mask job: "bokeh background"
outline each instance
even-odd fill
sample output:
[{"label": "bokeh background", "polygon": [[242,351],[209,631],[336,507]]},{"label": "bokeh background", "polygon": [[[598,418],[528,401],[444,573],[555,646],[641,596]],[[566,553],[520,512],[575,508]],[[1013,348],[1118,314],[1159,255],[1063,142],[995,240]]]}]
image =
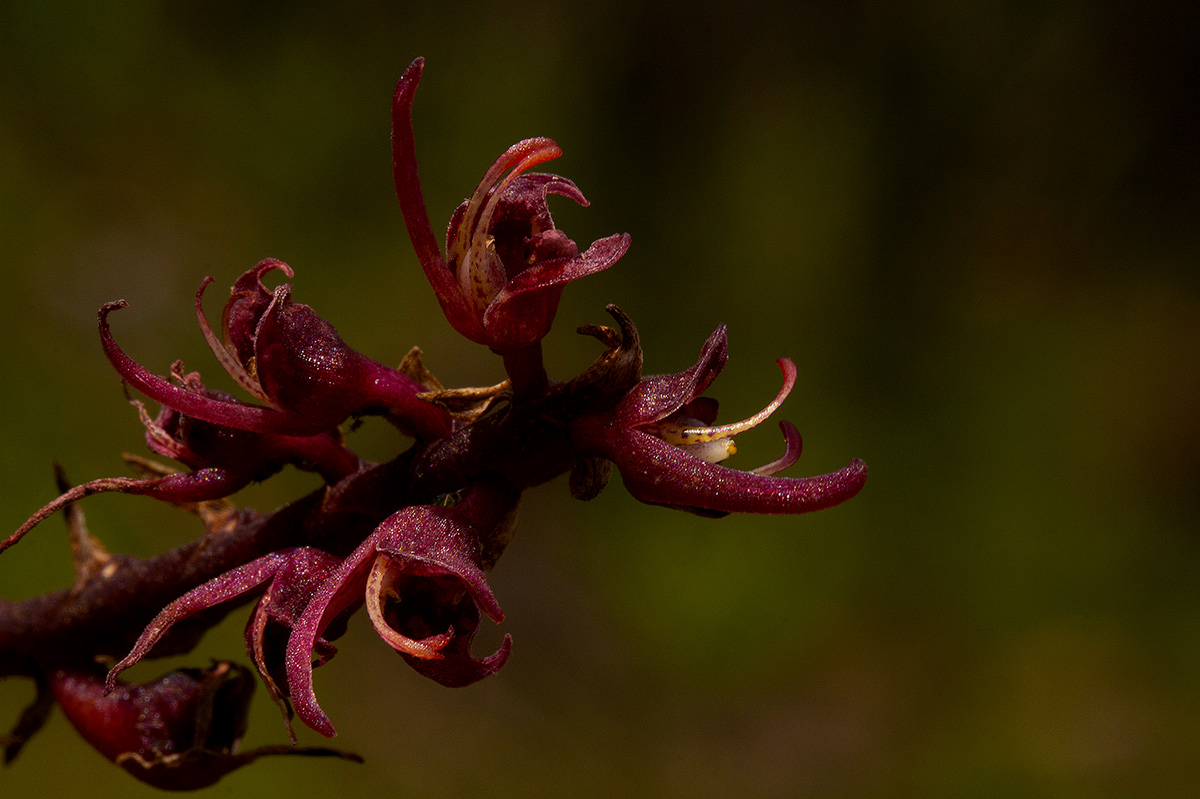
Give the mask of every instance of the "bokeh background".
[{"label": "bokeh background", "polygon": [[[447,385],[488,385],[501,375],[495,358],[451,334],[412,255],[390,185],[389,106],[393,84],[413,56],[428,58],[415,117],[426,196],[437,228],[505,146],[530,135],[553,136],[567,153],[552,169],[578,181],[593,206],[555,205],[557,222],[581,243],[628,230],[635,246],[617,267],[568,290],[546,350],[552,374],[567,378],[591,361],[598,347],[572,331],[615,301],[639,323],[651,373],[683,369],[718,322],[730,324],[732,362],[714,388],[729,419],[756,411],[777,390],[779,355],[795,359],[802,378],[782,414],[799,424],[807,449],[793,474],[833,471],[857,455],[871,464],[870,482],[853,503],[809,517],[705,520],[637,504],[616,482],[590,505],[572,502],[561,480],[528,493],[518,536],[493,575],[508,620],[482,633],[479,650],[512,633],[515,653],[501,675],[459,692],[423,682],[358,620],[316,682],[345,748],[364,754],[367,764],[275,758],[236,773],[200,796],[1191,796],[1200,784],[1200,502],[1200,207],[1198,21],[1195,3],[1047,2],[653,3],[595,0],[548,3],[0,3],[0,342],[0,531],[10,530],[53,495],[51,461],[61,459],[74,481],[123,473],[120,451],[144,452],[139,423],[97,346],[95,309],[118,297],[132,304],[112,320],[119,341],[139,360],[163,372],[176,357],[223,386],[193,320],[192,295],[206,273],[224,285],[266,255],[292,263],[296,298],[315,306],[358,350],[392,363],[417,343]],[[0,796],[142,797],[153,793],[95,755],[58,714],[0,776]],[[102,495],[85,504],[91,530],[114,550],[148,556],[196,535],[194,520],[149,500]],[[0,596],[20,599],[67,585],[71,577],[62,523],[53,519],[0,560]],[[315,487],[314,477],[289,472],[238,497],[266,511]],[[239,612],[179,664],[243,657]],[[777,456],[779,434],[769,424],[740,440],[736,463],[749,468]],[[405,442],[377,420],[352,435],[353,446],[380,460]],[[247,745],[285,741],[275,708],[259,695]],[[0,728],[12,724],[33,686],[0,682]]]}]

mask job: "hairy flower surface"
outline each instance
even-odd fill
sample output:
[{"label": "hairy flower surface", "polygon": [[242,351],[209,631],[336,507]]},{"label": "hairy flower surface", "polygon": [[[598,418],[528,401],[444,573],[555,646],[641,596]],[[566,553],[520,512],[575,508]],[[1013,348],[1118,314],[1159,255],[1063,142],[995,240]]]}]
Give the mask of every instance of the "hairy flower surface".
[{"label": "hairy flower surface", "polygon": [[519,493],[492,479],[471,486],[455,506],[411,506],[391,515],[344,560],[307,546],[273,553],[210,580],[171,603],[147,626],[129,654],[113,667],[108,676],[109,690],[115,689],[118,674],[145,658],[174,625],[196,614],[266,587],[245,630],[248,649],[272,696],[290,719],[289,699],[305,723],[327,736],[335,731],[317,703],[312,687],[311,667],[326,663],[337,651],[324,635],[335,619],[366,603],[371,622],[381,637],[417,671],[444,685],[461,688],[498,671],[507,659],[512,643],[508,636],[499,650],[484,659],[473,658],[470,648],[483,614],[499,623],[504,615],[487,582],[483,567],[496,560],[509,536]]},{"label": "hairy flower surface", "polygon": [[448,687],[463,687],[497,672],[508,659],[512,638],[506,635],[498,651],[477,660],[469,651],[483,614],[499,624],[504,615],[487,582],[484,567],[496,559],[509,537],[519,494],[499,481],[485,479],[465,490],[455,506],[410,506],[389,517],[356,549],[322,585],[297,622],[286,653],[288,682],[297,714],[308,726],[329,737],[336,731],[318,703],[311,683],[314,644],[335,617],[364,599],[375,631],[418,672]]},{"label": "hairy flower surface", "polygon": [[[359,469],[360,459],[342,444],[340,432],[336,430],[311,436],[251,432],[190,417],[166,405],[152,421],[140,402],[134,400],[146,429],[146,444],[152,451],[183,463],[191,471],[167,473],[159,477],[133,478],[121,477],[101,478],[73,487],[35,513],[15,532],[0,542],[0,552],[16,543],[39,523],[68,504],[94,494],[113,492],[140,495],[175,504],[211,501],[230,496],[253,482],[266,480],[289,463],[305,470],[318,472],[328,484],[335,484]],[[184,374],[178,361],[171,371],[176,383],[195,395],[228,404],[238,404],[237,400],[229,395],[203,386],[197,373]]]}]

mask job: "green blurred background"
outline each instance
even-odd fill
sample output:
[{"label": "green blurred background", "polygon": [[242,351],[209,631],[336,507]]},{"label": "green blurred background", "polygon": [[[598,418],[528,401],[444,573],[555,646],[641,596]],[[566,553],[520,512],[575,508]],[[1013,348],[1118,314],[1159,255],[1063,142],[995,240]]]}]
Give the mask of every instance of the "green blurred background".
[{"label": "green blurred background", "polygon": [[[445,384],[479,386],[499,379],[497,359],[451,334],[412,255],[390,184],[389,105],[394,82],[415,55],[428,58],[416,109],[419,160],[436,229],[506,146],[529,135],[553,136],[567,153],[552,169],[577,180],[593,207],[555,206],[557,222],[581,243],[628,230],[634,249],[617,267],[569,289],[546,347],[551,373],[566,378],[590,362],[598,346],[571,332],[615,301],[639,323],[651,373],[683,369],[718,322],[729,323],[732,362],[714,388],[729,419],[755,412],[778,388],[777,356],[793,357],[802,378],[782,414],[799,424],[807,449],[793,474],[830,472],[858,455],[872,467],[866,490],[848,505],[810,517],[701,519],[637,504],[615,483],[589,506],[571,501],[561,480],[528,493],[520,532],[493,577],[508,620],[481,633],[478,651],[513,633],[515,653],[501,675],[459,692],[422,681],[357,619],[316,686],[345,747],[364,754],[366,765],[275,758],[234,774],[202,796],[1189,796],[1200,786],[1200,595],[1196,473],[1200,458],[1200,189],[1196,4],[1050,2],[652,3],[588,0],[571,3],[0,3],[0,233],[5,311],[0,317],[1,530],[11,530],[54,494],[49,465],[59,458],[75,481],[123,473],[120,451],[144,452],[139,423],[98,348],[94,312],[106,300],[128,299],[112,326],[131,355],[163,373],[177,356],[221,386],[191,313],[192,294],[206,273],[226,285],[262,256],[295,266],[295,297],[316,307],[359,350],[390,363],[418,343]],[[59,713],[0,778],[0,796],[140,797],[152,794],[82,744]],[[114,550],[148,556],[196,535],[195,521],[149,500],[102,495],[85,504],[92,531]],[[62,523],[54,519],[0,560],[0,596],[22,598],[67,585],[71,577]],[[267,510],[316,487],[314,477],[289,472],[238,497]],[[243,657],[239,612],[180,664]],[[773,423],[741,439],[734,464],[748,468],[776,457],[780,444]],[[352,435],[352,446],[379,460],[405,442],[376,420]],[[285,741],[275,708],[260,694],[247,745]],[[0,728],[33,696],[28,680],[0,682]]]}]

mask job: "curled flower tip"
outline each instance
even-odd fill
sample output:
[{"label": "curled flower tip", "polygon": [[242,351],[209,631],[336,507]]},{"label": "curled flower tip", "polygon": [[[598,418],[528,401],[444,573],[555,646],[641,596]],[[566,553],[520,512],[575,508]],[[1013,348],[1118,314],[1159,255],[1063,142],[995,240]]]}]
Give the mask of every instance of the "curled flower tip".
[{"label": "curled flower tip", "polygon": [[[388,645],[400,652],[424,659],[442,659],[441,651],[454,637],[454,625],[447,619],[445,631],[435,635],[429,628],[430,616],[445,607],[456,608],[466,595],[454,581],[439,580],[432,575],[423,595],[405,590],[420,578],[406,572],[403,564],[383,554],[378,555],[368,577],[366,588],[368,614],[374,627]],[[406,593],[421,596],[416,602]]]},{"label": "curled flower tip", "polygon": [[770,476],[786,469],[795,463],[801,454],[802,448],[802,438],[797,428],[791,423],[787,421],[782,421],[778,423],[785,440],[785,452],[781,457],[767,464],[752,470],[754,474]]},{"label": "curled flower tip", "polygon": [[128,654],[111,668],[106,678],[104,691],[106,695],[117,688],[119,674],[144,659],[160,640],[179,622],[199,612],[236,599],[264,585],[274,578],[286,561],[290,550],[265,556],[218,576],[186,593],[166,606],[145,628]]},{"label": "curled flower tip", "polygon": [[49,503],[32,516],[13,533],[0,542],[0,553],[14,545],[36,526],[67,505],[94,494],[110,492],[143,493],[161,483],[161,480],[151,479],[111,478],[102,478],[71,488]]},{"label": "curled flower tip", "polygon": [[502,621],[503,614],[485,583],[473,592],[467,589],[458,575],[445,573],[380,553],[369,575],[366,592],[368,613],[377,632],[385,642],[403,656],[420,673],[448,687],[459,687],[471,684],[498,671],[508,659],[511,649],[511,636],[506,636],[499,650],[486,658],[476,659],[471,656],[470,647],[480,620],[480,607],[496,622]]},{"label": "curled flower tip", "polygon": [[482,316],[491,302],[509,280],[503,262],[497,251],[497,239],[492,233],[494,218],[502,196],[512,183],[532,166],[561,156],[562,151],[554,141],[546,138],[535,138],[519,142],[508,149],[485,174],[472,196],[455,216],[457,231],[453,241],[448,241],[447,254],[451,268],[456,271],[460,289],[478,316]]},{"label": "curled flower tip", "polygon": [[[133,400],[146,430],[147,445],[158,454],[178,460],[192,471],[180,472],[165,469],[160,477],[138,479],[119,477],[97,479],[68,489],[32,516],[15,532],[0,542],[0,553],[15,544],[41,522],[69,504],[95,494],[113,492],[148,496],[160,501],[175,503],[205,502],[227,497],[254,481],[266,479],[289,463],[303,469],[316,471],[332,486],[359,469],[360,462],[357,456],[342,445],[340,435],[293,436],[250,432],[189,417],[165,405],[156,419],[151,419],[140,401]],[[220,392],[204,388],[196,373],[184,374],[178,361],[172,373],[186,391],[197,397],[235,404],[236,400]]]},{"label": "curled flower tip", "polygon": [[[284,643],[312,597],[341,564],[340,559],[313,547],[298,547],[269,554],[218,576],[190,591],[169,604],[149,623],[127,656],[115,665],[108,674],[105,693],[117,688],[119,674],[145,658],[176,624],[200,612],[238,599],[257,591],[263,592],[246,627],[246,646],[273,700],[279,706],[293,744],[296,740],[290,724],[292,713],[289,699],[285,660],[283,655]],[[318,665],[328,661],[337,650],[323,635],[315,635],[311,643],[310,657],[315,657]]]},{"label": "curled flower tip", "polygon": [[127,383],[146,396],[191,417],[216,424],[250,431],[305,436],[325,432],[329,426],[324,419],[315,421],[274,409],[206,396],[173,384],[168,380],[151,372],[124,353],[114,340],[107,319],[113,311],[128,307],[128,303],[121,300],[105,304],[98,313],[100,337],[103,349],[111,364]]},{"label": "curled flower tip", "polygon": [[475,489],[453,508],[433,506],[405,509],[394,515],[377,530],[376,555],[366,585],[367,609],[377,633],[418,671],[445,685],[456,687],[472,683],[498,670],[507,659],[511,643],[507,640],[497,652],[481,660],[473,657],[469,648],[484,614],[499,624],[504,614],[488,584],[481,564],[486,537],[508,517],[510,497]]},{"label": "curled flower tip", "polygon": [[[392,105],[393,127],[392,137],[394,182],[399,203],[412,244],[427,278],[430,282],[447,317],[458,331],[474,341],[484,334],[479,320],[475,319],[442,255],[437,238],[431,226],[422,192],[417,165],[412,114],[413,102],[423,69],[425,59],[417,58],[406,69],[396,87]],[[471,326],[471,335],[464,332],[459,325]]]},{"label": "curled flower tip", "polygon": [[258,325],[263,315],[275,300],[275,291],[266,287],[262,279],[271,272],[279,271],[288,279],[294,278],[294,272],[288,264],[273,258],[266,258],[244,273],[236,280],[230,291],[230,297],[222,312],[222,344],[240,363],[249,363],[255,357],[255,336]]},{"label": "curled flower tip", "polygon": [[728,361],[728,333],[725,325],[720,325],[705,341],[697,361],[692,367],[680,373],[648,376],[642,380],[629,391],[616,408],[616,423],[623,427],[635,427],[660,421],[677,412],[686,404],[700,397],[717,377]]},{"label": "curled flower tip", "polygon": [[[700,398],[685,406],[668,418],[643,427],[668,443],[686,450],[699,459],[712,463],[720,462],[737,451],[731,436],[750,430],[763,422],[778,409],[793,388],[796,377],[796,367],[790,359],[782,358],[777,361],[784,375],[784,382],[776,397],[759,412],[739,422],[717,426],[710,426],[716,411],[715,403],[701,403]],[[700,416],[710,416],[707,420]]]}]

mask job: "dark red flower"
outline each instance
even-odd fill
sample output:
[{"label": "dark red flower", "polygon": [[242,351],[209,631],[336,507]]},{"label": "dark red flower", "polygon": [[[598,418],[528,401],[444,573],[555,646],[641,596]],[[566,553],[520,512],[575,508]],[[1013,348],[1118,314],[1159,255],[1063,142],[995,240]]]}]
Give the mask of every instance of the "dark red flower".
[{"label": "dark red flower", "polygon": [[[73,586],[19,603],[0,600],[0,677],[20,674],[36,681],[37,695],[2,742],[9,761],[44,723],[57,700],[80,733],[104,755],[152,786],[181,790],[212,785],[225,773],[264,754],[295,753],[350,756],[328,750],[270,746],[238,754],[253,684],[249,670],[226,663],[177,671],[144,685],[125,685],[117,677],[144,659],[187,652],[230,608],[257,599],[245,630],[246,649],[290,729],[293,715],[325,737],[336,732],[316,698],[312,670],[329,662],[351,615],[364,605],[375,632],[418,672],[448,687],[467,686],[502,669],[512,650],[509,636],[491,653],[477,658],[471,651],[482,620],[505,618],[487,577],[512,535],[521,491],[569,472],[568,489],[578,499],[591,499],[605,488],[615,463],[630,494],[641,501],[714,517],[734,512],[796,514],[837,505],[863,488],[868,468],[857,458],[835,473],[801,479],[778,476],[799,459],[802,441],[796,427],[783,421],[784,454],[749,472],[727,468],[737,434],[763,423],[785,401],[797,377],[794,363],[779,359],[784,384],[768,406],[739,423],[718,424],[718,402],[705,394],[728,360],[725,327],[710,335],[695,364],[681,373],[642,377],[643,354],[635,325],[615,306],[608,306],[618,328],[587,324],[578,331],[597,339],[607,350],[574,379],[551,380],[540,351],[566,284],[616,263],[631,243],[625,233],[599,240],[583,251],[553,223],[548,200],[552,194],[588,204],[571,180],[528,170],[562,154],[550,138],[527,139],[506,150],[450,219],[444,256],[425,211],[415,157],[412,108],[424,61],[416,59],[400,79],[393,101],[393,172],[401,209],[421,265],[454,329],[500,354],[508,380],[486,388],[445,388],[422,366],[415,348],[395,370],[352,350],[325,319],[293,300],[290,284],[268,289],[263,278],[292,268],[266,258],[237,279],[215,329],[202,309],[207,277],[194,297],[197,321],[216,358],[255,404],[209,388],[177,362],[165,378],[130,359],[113,339],[108,318],[124,301],[101,307],[98,327],[105,354],[127,383],[164,406],[154,419],[136,399],[150,449],[187,467],[183,473],[141,460],[142,479],[108,478],[73,487],[58,470],[59,497],[0,545],[2,551],[52,511],[65,510],[75,570]],[[149,559],[110,553],[88,533],[75,499],[105,491],[146,495],[198,511],[205,536]],[[319,473],[327,485],[273,513],[185,505],[224,497],[289,465]],[[364,463],[343,444],[341,424],[376,413],[419,441],[383,464]],[[128,651],[103,680],[98,666]]]},{"label": "dark red flower", "polygon": [[[295,737],[290,728],[291,711],[283,662],[283,650],[292,629],[312,597],[337,569],[341,560],[313,547],[299,547],[269,554],[219,576],[201,585],[167,605],[147,626],[128,655],[110,670],[107,680],[109,690],[115,689],[118,674],[144,659],[174,625],[199,612],[231,601],[266,586],[247,625],[246,632],[247,648],[274,701],[280,706],[294,744]],[[333,657],[337,649],[325,638],[317,636],[312,643],[312,653],[317,657],[318,665]]]},{"label": "dark red flower", "polygon": [[483,479],[470,486],[454,506],[410,506],[390,516],[344,560],[307,546],[272,553],[208,581],[169,604],[147,626],[128,655],[112,668],[107,679],[111,690],[121,672],[145,658],[174,625],[195,614],[266,587],[246,628],[247,647],[272,696],[290,719],[289,699],[304,722],[328,737],[334,734],[333,726],[318,705],[312,685],[312,668],[326,663],[337,651],[325,636],[335,620],[346,617],[365,601],[373,627],[419,673],[450,687],[466,686],[500,670],[509,655],[511,640],[508,636],[498,651],[482,659],[473,658],[470,648],[483,614],[499,623],[504,615],[487,583],[485,570],[495,562],[511,534],[519,494],[499,480]]},{"label": "dark red flower", "polygon": [[393,170],[398,199],[418,258],[450,323],[463,336],[503,353],[538,343],[550,329],[565,284],[613,265],[631,244],[629,234],[616,234],[595,242],[582,254],[574,242],[554,226],[546,200],[550,193],[568,197],[585,206],[589,203],[572,181],[555,175],[526,172],[529,168],[562,155],[558,145],[548,138],[525,139],[509,148],[486,173],[470,198],[456,209],[450,221],[444,259],[431,228],[418,177],[411,107],[424,63],[418,57],[398,82],[393,103]]},{"label": "dark red flower", "polygon": [[362,762],[359,756],[326,748],[266,746],[243,752],[237,751],[245,731],[254,682],[249,670],[223,661],[210,668],[176,670],[142,686],[121,684],[106,688],[103,677],[80,670],[59,670],[51,677],[50,686],[54,696],[79,734],[103,755],[140,780],[163,790],[192,790],[213,785],[226,774],[265,755],[335,756]]},{"label": "dark red flower", "polygon": [[[134,401],[146,429],[146,443],[155,453],[183,462],[191,471],[170,473],[159,477],[133,478],[123,477],[101,478],[73,487],[35,513],[16,531],[0,543],[0,552],[13,545],[38,524],[69,503],[94,494],[114,492],[147,496],[171,503],[190,503],[210,501],[228,497],[253,482],[265,480],[289,464],[321,474],[327,484],[333,485],[359,469],[360,459],[344,446],[338,430],[307,436],[251,432],[190,417],[164,405],[156,419],[151,419],[140,401]],[[178,385],[196,396],[213,400],[230,406],[240,404],[228,394],[204,387],[197,373],[184,374],[181,363],[176,362],[171,374]]]},{"label": "dark red flower", "polygon": [[466,686],[498,671],[508,659],[512,640],[507,634],[499,650],[479,660],[469,650],[483,614],[499,624],[504,615],[487,582],[485,571],[497,558],[511,534],[519,494],[499,480],[484,479],[462,492],[460,501],[454,506],[408,506],[389,517],[341,564],[309,602],[289,641],[286,666],[290,695],[298,716],[309,726],[328,737],[336,732],[317,702],[312,685],[313,648],[332,620],[365,598],[368,613],[378,634],[418,672],[446,686]]},{"label": "dark red flower", "polygon": [[148,397],[187,416],[220,425],[256,432],[301,436],[324,434],[354,415],[380,413],[404,432],[430,440],[450,433],[450,418],[445,412],[417,398],[424,388],[406,375],[370,359],[346,345],[333,326],[316,314],[309,306],[293,302],[288,283],[269,291],[261,282],[263,275],[275,269],[292,276],[290,266],[269,258],[245,273],[235,284],[224,312],[223,340],[219,340],[204,316],[201,301],[207,278],[196,296],[196,311],[201,328],[215,355],[237,382],[266,406],[252,405],[204,395],[157,376],[128,357],[114,342],[106,319],[112,311],[127,306],[123,301],[105,305],[100,312],[100,335],[107,357],[125,380]]},{"label": "dark red flower", "polygon": [[761,423],[783,402],[795,381],[796,371],[790,359],[779,359],[785,382],[778,395],[767,407],[745,421],[716,427],[717,402],[702,395],[727,362],[727,332],[722,325],[707,339],[697,363],[685,372],[644,378],[627,393],[613,411],[581,417],[572,427],[572,438],[580,456],[603,457],[615,463],[630,494],[642,501],[710,515],[734,512],[777,514],[794,514],[830,507],[854,496],[865,482],[868,467],[858,458],[837,473],[805,478],[774,477],[775,473],[793,464],[800,454],[801,437],[790,423],[781,423],[787,448],[781,459],[749,472],[723,467],[718,463],[736,451],[731,436]]}]

